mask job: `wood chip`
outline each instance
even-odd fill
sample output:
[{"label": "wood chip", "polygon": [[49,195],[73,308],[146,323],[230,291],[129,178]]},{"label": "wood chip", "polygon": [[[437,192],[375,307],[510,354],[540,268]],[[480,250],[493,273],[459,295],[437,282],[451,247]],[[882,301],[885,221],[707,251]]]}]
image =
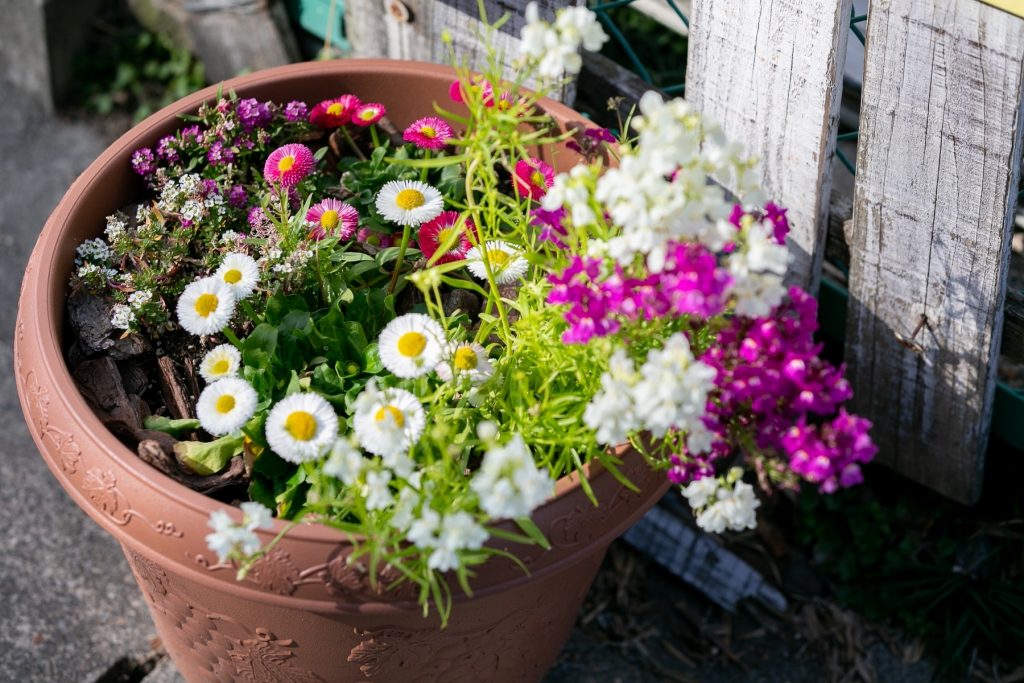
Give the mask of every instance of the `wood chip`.
[{"label": "wood chip", "polygon": [[168,356],[162,356],[157,359],[157,364],[159,372],[158,377],[163,397],[170,413],[176,419],[186,419],[194,417],[194,407],[186,391],[172,359]]}]

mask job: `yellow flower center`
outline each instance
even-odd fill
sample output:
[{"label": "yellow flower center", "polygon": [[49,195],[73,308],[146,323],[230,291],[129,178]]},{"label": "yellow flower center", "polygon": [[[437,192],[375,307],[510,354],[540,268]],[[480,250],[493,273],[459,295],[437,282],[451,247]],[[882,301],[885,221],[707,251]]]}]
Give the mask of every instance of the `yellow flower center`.
[{"label": "yellow flower center", "polygon": [[415,331],[411,331],[404,334],[399,337],[397,344],[398,351],[405,357],[414,358],[420,356],[426,347],[427,341],[426,337],[420,333]]},{"label": "yellow flower center", "polygon": [[504,251],[497,249],[488,250],[487,257],[490,265],[498,268],[499,270],[505,268],[511,259],[510,255]]},{"label": "yellow flower center", "polygon": [[219,375],[226,374],[230,369],[230,362],[226,359],[220,359],[213,364],[210,369],[210,373],[214,375]]},{"label": "yellow flower center", "polygon": [[337,227],[340,221],[338,211],[330,209],[323,212],[321,216],[320,223],[321,226],[328,230],[332,230]]},{"label": "yellow flower center", "polygon": [[404,426],[404,417],[401,411],[393,405],[388,405],[381,408],[376,412],[375,417],[376,422],[380,423],[390,416],[394,422],[396,426],[400,428]]},{"label": "yellow flower center", "polygon": [[225,272],[223,276],[223,280],[227,283],[232,285],[238,283],[242,278],[242,274],[240,270],[236,269],[230,269]]},{"label": "yellow flower center", "polygon": [[420,191],[410,188],[401,190],[396,196],[395,201],[396,205],[400,208],[407,211],[423,206],[425,202],[425,197]]},{"label": "yellow flower center", "polygon": [[421,135],[429,139],[432,139],[436,137],[437,133],[435,128],[431,126],[422,126],[420,130]]},{"label": "yellow flower center", "polygon": [[476,353],[471,347],[463,346],[458,348],[455,352],[453,360],[453,364],[455,368],[461,371],[469,371],[475,369],[478,365],[478,358]]},{"label": "yellow flower center", "polygon": [[235,408],[236,402],[234,397],[228,394],[224,394],[217,399],[215,406],[215,408],[219,414],[224,414],[230,413]]},{"label": "yellow flower center", "polygon": [[204,293],[198,296],[194,304],[194,310],[200,317],[204,318],[208,317],[217,310],[219,303],[218,297],[210,293]]},{"label": "yellow flower center", "polygon": [[440,230],[437,235],[437,242],[438,246],[444,245],[447,241],[453,238],[453,236],[458,230],[454,227],[448,227]]},{"label": "yellow flower center", "polygon": [[336,116],[341,115],[344,111],[343,105],[339,103],[334,103],[329,105],[326,110],[329,115]]},{"label": "yellow flower center", "polygon": [[294,155],[286,155],[279,160],[278,165],[278,170],[283,173],[290,171],[293,167],[296,161]]},{"label": "yellow flower center", "polygon": [[369,121],[373,119],[376,115],[377,111],[373,109],[366,109],[359,113],[360,119],[364,121]]},{"label": "yellow flower center", "polygon": [[543,173],[539,170],[535,170],[530,177],[531,182],[536,186],[541,187],[545,187],[545,177]]},{"label": "yellow flower center", "polygon": [[285,421],[285,429],[292,437],[298,441],[308,441],[312,439],[316,433],[317,429],[317,422],[315,417],[311,414],[305,411],[297,410],[288,415]]}]

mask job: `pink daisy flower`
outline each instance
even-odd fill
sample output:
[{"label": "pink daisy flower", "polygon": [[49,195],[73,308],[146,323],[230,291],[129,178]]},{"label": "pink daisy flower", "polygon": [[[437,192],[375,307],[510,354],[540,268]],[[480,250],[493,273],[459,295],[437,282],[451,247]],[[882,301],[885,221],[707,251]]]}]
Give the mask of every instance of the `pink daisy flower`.
[{"label": "pink daisy flower", "polygon": [[532,158],[518,161],[515,167],[514,179],[518,191],[520,195],[537,201],[544,196],[553,183],[554,173],[553,167],[539,159]]},{"label": "pink daisy flower", "polygon": [[325,100],[317,104],[310,113],[309,118],[310,122],[324,129],[337,128],[350,122],[353,113],[362,103],[355,95],[346,94],[337,98]]},{"label": "pink daisy flower", "polygon": [[351,124],[365,127],[377,123],[386,113],[386,109],[384,105],[379,103],[364,103],[355,108],[352,113]]},{"label": "pink daisy flower", "polygon": [[358,211],[350,205],[333,198],[327,198],[309,208],[306,217],[306,221],[310,228],[309,238],[318,241],[330,235],[335,235],[343,240],[348,240],[356,233],[359,216]]},{"label": "pink daisy flower", "polygon": [[453,134],[451,127],[444,120],[437,117],[424,117],[414,122],[404,131],[403,138],[406,142],[411,142],[421,149],[436,150],[443,149]]},{"label": "pink daisy flower", "polygon": [[[493,89],[490,83],[478,75],[473,77],[472,83],[469,87],[474,93],[481,92],[484,103],[488,107],[493,106]],[[466,87],[461,80],[456,80],[449,86],[449,96],[451,100],[457,103],[464,103],[467,96]]]},{"label": "pink daisy flower", "polygon": [[450,239],[453,232],[458,229],[461,233],[449,250],[435,260],[434,264],[447,263],[464,259],[467,251],[473,246],[467,235],[467,230],[473,230],[473,223],[467,219],[462,227],[456,228],[460,213],[456,211],[444,211],[437,217],[421,226],[418,233],[418,245],[425,258],[431,260],[444,243]]},{"label": "pink daisy flower", "polygon": [[264,177],[270,185],[278,184],[290,188],[295,186],[305,178],[314,168],[316,163],[312,151],[304,145],[296,143],[291,143],[278,148],[269,154],[264,167]]},{"label": "pink daisy flower", "polygon": [[357,234],[357,240],[362,243],[380,249],[384,249],[394,245],[395,241],[395,235],[383,233],[367,228],[361,228]]}]

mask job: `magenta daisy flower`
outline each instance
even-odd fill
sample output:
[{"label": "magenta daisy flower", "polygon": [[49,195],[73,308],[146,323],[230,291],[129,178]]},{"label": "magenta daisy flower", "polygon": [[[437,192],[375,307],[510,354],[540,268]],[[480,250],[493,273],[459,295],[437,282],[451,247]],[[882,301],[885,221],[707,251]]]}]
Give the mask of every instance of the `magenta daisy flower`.
[{"label": "magenta daisy flower", "polygon": [[515,167],[514,179],[518,191],[520,195],[537,201],[544,196],[553,183],[554,173],[553,167],[539,159],[531,158],[518,161]]},{"label": "magenta daisy flower", "polygon": [[436,150],[443,149],[453,134],[451,127],[444,120],[437,117],[424,117],[414,122],[404,131],[403,138],[406,142],[411,142],[421,149]]},{"label": "magenta daisy flower", "polygon": [[328,198],[310,207],[305,219],[310,228],[309,238],[318,241],[330,235],[335,235],[343,240],[348,240],[356,233],[359,216],[358,211],[350,205],[333,198]]},{"label": "magenta daisy flower", "polygon": [[395,240],[394,234],[383,233],[369,228],[361,228],[357,234],[357,241],[367,245],[375,247],[379,249],[384,249],[391,246],[394,246]]},{"label": "magenta daisy flower", "polygon": [[353,125],[365,127],[378,122],[386,113],[386,109],[384,105],[379,103],[363,103],[353,110],[351,118],[351,122]]},{"label": "magenta daisy flower", "polygon": [[315,167],[315,159],[311,150],[303,144],[291,143],[278,148],[269,155],[264,167],[264,177],[270,185],[278,184],[287,187],[293,187],[303,180]]},{"label": "magenta daisy flower", "polygon": [[336,98],[322,101],[316,105],[310,113],[309,118],[310,122],[324,129],[336,128],[349,123],[353,113],[361,104],[359,98],[351,94],[346,94]]},{"label": "magenta daisy flower", "polygon": [[435,265],[464,259],[467,251],[473,246],[466,232],[473,229],[473,223],[467,219],[462,225],[457,227],[459,212],[453,211],[444,211],[434,219],[425,223],[419,228],[418,237],[418,244],[423,255],[430,261],[441,247],[452,238],[452,233],[457,230],[461,233],[445,253],[432,261]]}]

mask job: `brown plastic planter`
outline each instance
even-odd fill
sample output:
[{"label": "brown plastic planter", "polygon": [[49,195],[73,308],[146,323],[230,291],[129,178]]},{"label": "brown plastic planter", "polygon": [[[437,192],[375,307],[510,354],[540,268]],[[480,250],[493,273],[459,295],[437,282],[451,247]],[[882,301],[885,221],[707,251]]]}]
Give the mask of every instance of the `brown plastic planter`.
[{"label": "brown plastic planter", "polygon": [[[131,153],[179,127],[177,116],[216,96],[216,88],[207,88],[155,114],[117,140],[75,182],[47,222],[27,266],[21,293],[15,343],[17,387],[26,419],[44,460],[72,498],[122,545],[168,651],[187,681],[374,681],[395,682],[538,681],[549,668],[570,633],[576,614],[610,542],[637,520],[668,488],[663,474],[652,473],[635,453],[627,454],[623,471],[643,492],[631,493],[600,467],[591,467],[588,476],[601,505],[595,509],[572,476],[558,481],[557,496],[535,512],[535,521],[552,542],[552,550],[513,548],[532,570],[528,577],[506,560],[488,562],[473,580],[474,598],[457,593],[449,627],[440,631],[436,617],[424,618],[418,605],[402,592],[378,594],[362,570],[345,562],[349,547],[343,534],[315,525],[298,526],[239,583],[232,567],[217,564],[204,543],[210,512],[224,505],[184,487],[144,463],[105,429],[75,388],[61,352],[65,287],[78,244],[99,234],[106,216],[139,196],[143,188],[128,164]],[[346,92],[386,104],[394,121],[401,126],[430,111],[432,101],[445,102],[453,70],[419,63],[353,60],[302,64],[268,70],[226,82],[242,97],[313,102]],[[582,117],[556,102],[543,104],[562,125]],[[283,526],[279,522],[262,536],[268,542]]]}]

